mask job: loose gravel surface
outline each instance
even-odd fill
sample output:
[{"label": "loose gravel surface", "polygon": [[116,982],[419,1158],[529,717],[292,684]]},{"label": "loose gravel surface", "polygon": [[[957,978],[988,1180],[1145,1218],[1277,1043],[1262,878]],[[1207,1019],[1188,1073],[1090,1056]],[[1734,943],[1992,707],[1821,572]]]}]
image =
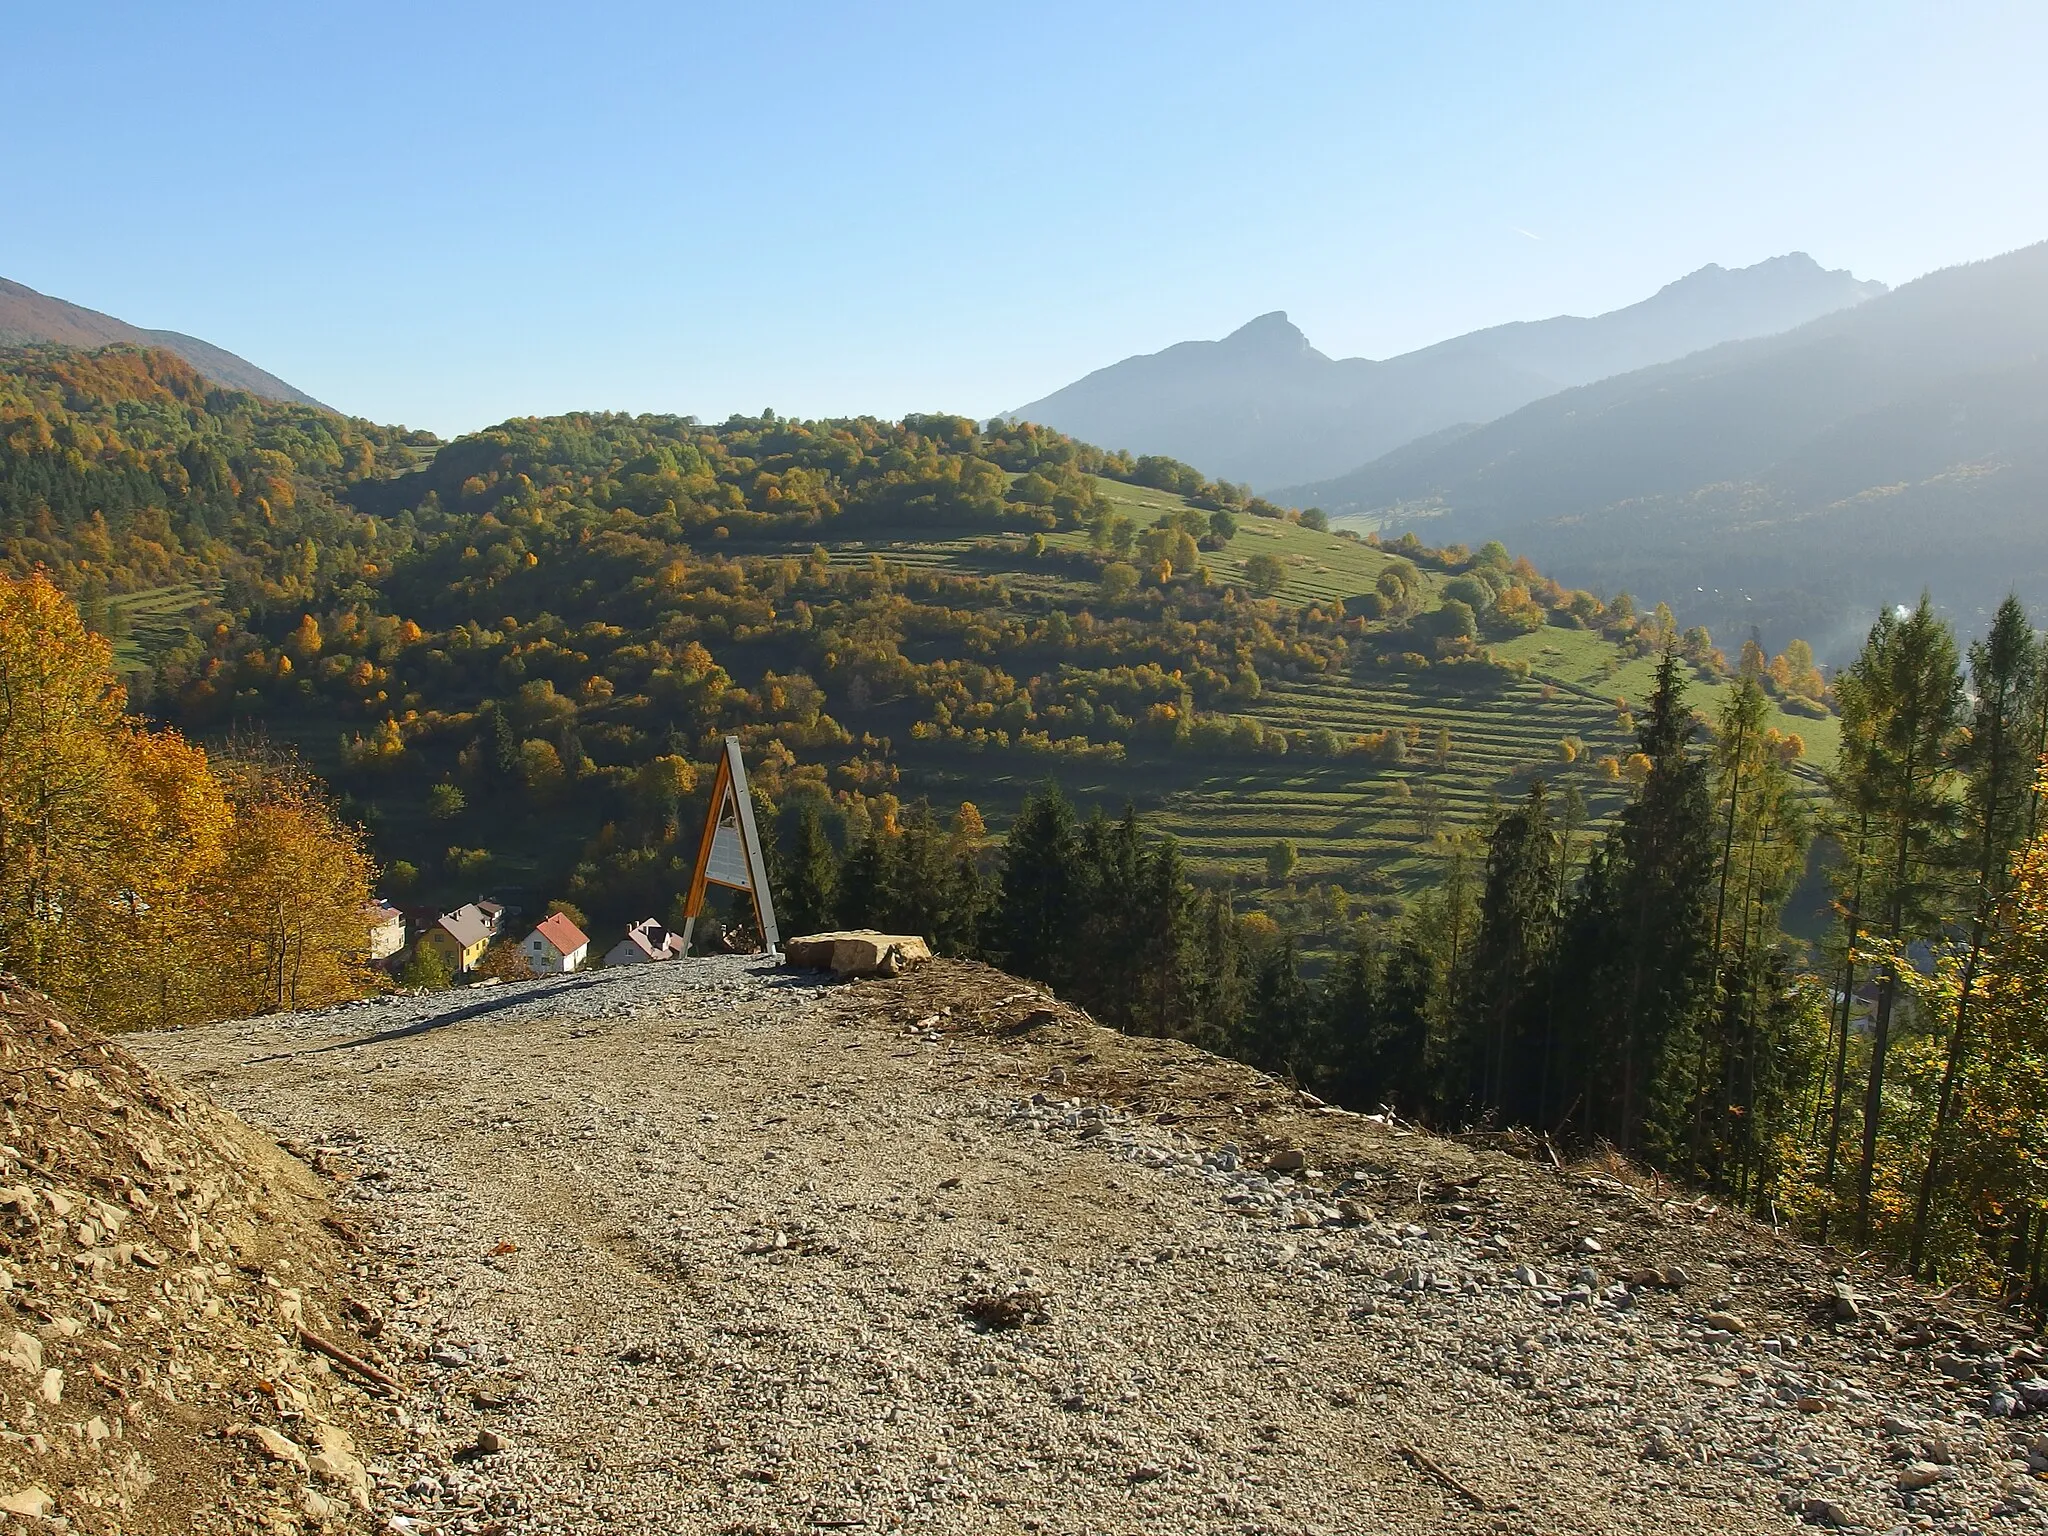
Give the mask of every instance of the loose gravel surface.
[{"label": "loose gravel surface", "polygon": [[832,984],[750,960],[716,958],[242,1022],[129,1041],[140,1055],[281,1137],[335,1182],[331,1197],[387,1264],[386,1358],[407,1361],[406,1445],[374,1468],[393,1529],[450,1533],[930,1531],[1151,1532],[1737,1532],[1814,1527],[2001,1532],[2048,1528],[2041,1356],[1989,1315],[1896,1286],[1612,1168],[1553,1169],[1323,1106],[1266,1077],[1175,1043],[1123,1038],[993,970],[939,961],[895,980]]}]

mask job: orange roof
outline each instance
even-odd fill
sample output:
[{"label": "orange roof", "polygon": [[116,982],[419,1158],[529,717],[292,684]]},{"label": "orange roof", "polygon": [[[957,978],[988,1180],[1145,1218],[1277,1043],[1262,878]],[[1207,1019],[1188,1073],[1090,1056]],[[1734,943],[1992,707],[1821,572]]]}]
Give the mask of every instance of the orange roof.
[{"label": "orange roof", "polygon": [[588,939],[567,916],[559,912],[551,914],[538,925],[535,931],[549,941],[559,954],[567,955],[588,944]]}]

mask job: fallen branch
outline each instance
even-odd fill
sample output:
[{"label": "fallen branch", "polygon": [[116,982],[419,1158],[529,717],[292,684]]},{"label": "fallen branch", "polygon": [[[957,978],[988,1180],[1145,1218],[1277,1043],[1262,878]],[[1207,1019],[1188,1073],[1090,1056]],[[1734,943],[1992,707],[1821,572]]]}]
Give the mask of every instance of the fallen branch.
[{"label": "fallen branch", "polygon": [[297,1337],[302,1346],[315,1350],[345,1368],[386,1391],[397,1392],[400,1383],[386,1372],[346,1350],[339,1345],[301,1326],[297,1330]]},{"label": "fallen branch", "polygon": [[1415,1446],[1402,1441],[1397,1447],[1400,1454],[1414,1466],[1481,1512],[1491,1512],[1491,1507],[1488,1501]]}]

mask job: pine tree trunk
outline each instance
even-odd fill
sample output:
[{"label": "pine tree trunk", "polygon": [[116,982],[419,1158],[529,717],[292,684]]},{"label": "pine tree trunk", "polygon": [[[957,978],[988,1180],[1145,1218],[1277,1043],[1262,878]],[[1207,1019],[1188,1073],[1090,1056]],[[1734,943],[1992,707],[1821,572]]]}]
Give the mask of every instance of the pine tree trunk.
[{"label": "pine tree trunk", "polygon": [[1860,915],[1867,836],[1867,815],[1861,820],[1857,850],[1857,868],[1847,919],[1844,970],[1839,1029],[1836,1036],[1832,1103],[1822,1181],[1829,1193],[1829,1202],[1821,1217],[1819,1236],[1825,1241],[1833,1215],[1834,1183],[1838,1162],[1842,1116],[1846,1089],[1846,1068],[1853,1004],[1856,967],[1856,943],[1860,935]]},{"label": "pine tree trunk", "polygon": [[1879,1136],[1884,1075],[1888,1052],[1891,1016],[1898,986],[1897,962],[1888,962],[1882,972],[1878,1002],[1873,1022],[1871,1056],[1865,1096],[1861,1154],[1857,1183],[1857,1229],[1859,1246],[1867,1247],[1870,1239],[1872,1191]]}]

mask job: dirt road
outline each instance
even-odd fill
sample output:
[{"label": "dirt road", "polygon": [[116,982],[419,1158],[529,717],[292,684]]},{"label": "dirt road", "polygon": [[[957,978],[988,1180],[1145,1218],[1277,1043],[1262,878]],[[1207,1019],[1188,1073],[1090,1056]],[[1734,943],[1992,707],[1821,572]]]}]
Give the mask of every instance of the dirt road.
[{"label": "dirt road", "polygon": [[1963,1318],[1864,1287],[1860,1304],[1831,1311],[1827,1264],[1704,1206],[1466,1149],[1333,1109],[1185,1046],[1110,1035],[997,972],[940,962],[899,980],[834,986],[738,959],[625,970],[131,1039],[137,1052],[294,1144],[337,1181],[336,1199],[391,1261],[401,1301],[385,1335],[413,1361],[412,1454],[378,1471],[407,1528],[424,1531],[1735,1532],[1834,1524],[1957,1531],[2043,1528],[2025,1420],[1985,1416],[1990,1397],[2039,1361]]}]

